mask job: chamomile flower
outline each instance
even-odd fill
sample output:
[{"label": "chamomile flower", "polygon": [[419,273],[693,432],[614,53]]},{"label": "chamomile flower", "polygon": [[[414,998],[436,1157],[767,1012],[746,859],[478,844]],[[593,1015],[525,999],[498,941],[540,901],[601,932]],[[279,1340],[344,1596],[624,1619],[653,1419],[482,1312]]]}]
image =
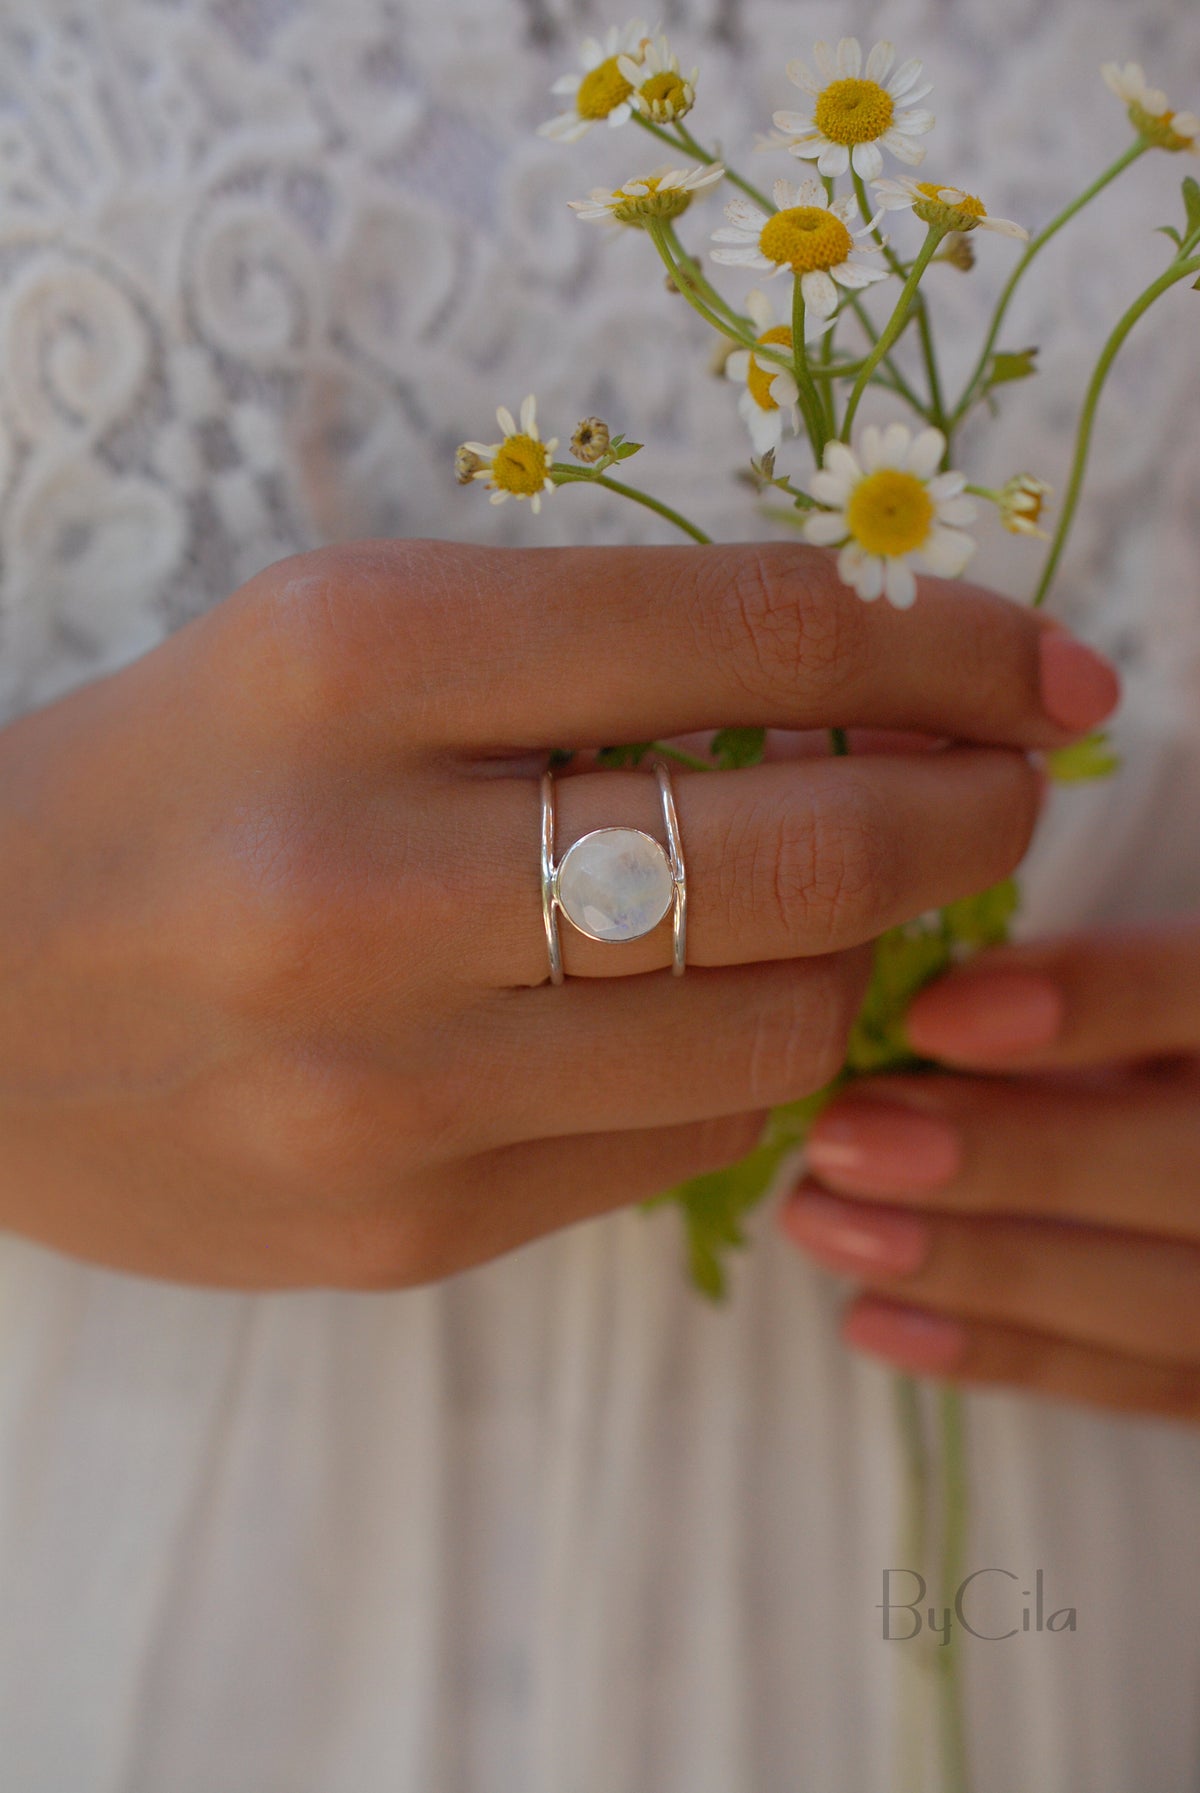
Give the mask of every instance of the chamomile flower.
[{"label": "chamomile flower", "polygon": [[[795,433],[798,426],[797,389],[794,374],[774,361],[757,359],[749,349],[735,349],[724,362],[724,377],[743,386],[738,408],[748,428],[755,451],[760,456],[781,446],[786,422]],[[755,290],[746,295],[745,308],[755,327],[758,342],[790,353],[794,344],[791,325],[777,322],[771,302],[763,292]]]},{"label": "chamomile flower", "polygon": [[622,27],[611,27],[603,39],[588,37],[582,42],[580,54],[582,69],[562,76],[552,85],[551,92],[572,98],[569,108],[538,127],[538,134],[569,143],[578,140],[595,124],[607,119],[609,126],[620,126],[632,117],[633,82],[619,69],[622,59],[640,65],[649,33],[643,20],[635,20]]},{"label": "chamomile flower", "polygon": [[933,182],[921,182],[907,176],[879,179],[873,182],[873,193],[884,211],[912,210],[925,224],[938,224],[956,233],[965,233],[978,228],[1023,240],[1029,237],[1025,228],[1012,221],[990,215],[982,201],[958,188]]},{"label": "chamomile flower", "polygon": [[643,41],[638,56],[623,55],[618,57],[618,71],[631,88],[628,104],[652,122],[666,124],[682,118],[691,110],[695,102],[695,85],[699,71],[694,67],[686,77],[681,73],[677,56],[672,54],[666,36]]},{"label": "chamomile flower", "polygon": [[866,181],[882,173],[884,148],[905,164],[919,165],[926,149],[915,140],[933,128],[935,115],[915,103],[930,92],[932,83],[922,81],[923,63],[913,58],[894,69],[896,51],[890,42],[877,42],[863,63],[862,49],[857,38],[842,38],[834,51],[822,41],[814,46],[815,71],[801,58],[787,64],[788,78],[810,96],[808,112],[781,111],[774,114],[774,124],[785,135],[790,153],[802,159],[816,159],[819,174],[830,178],[845,174],[850,168]]},{"label": "chamomile flower", "polygon": [[1015,475],[999,491],[999,514],[1002,527],[1014,534],[1045,538],[1047,532],[1039,527],[1046,500],[1052,494],[1052,487],[1029,473]]},{"label": "chamomile flower", "polygon": [[838,560],[839,577],[868,602],[884,595],[897,609],[912,606],[917,590],[914,566],[946,577],[960,574],[975,549],[975,541],[958,526],[974,520],[975,505],[963,495],[967,477],[959,472],[936,473],[946,447],[944,434],[931,427],[914,436],[904,424],[895,423],[882,430],[873,425],[863,429],[857,454],[838,440],[827,444],[823,468],[812,475],[809,490],[823,509],[809,512],[803,524],[805,537],[814,544],[842,547]]},{"label": "chamomile flower", "polygon": [[616,190],[594,189],[587,200],[567,202],[581,218],[587,220],[610,220],[620,224],[645,228],[651,221],[671,221],[687,210],[695,193],[720,181],[726,172],[720,162],[687,170],[661,169],[654,174],[629,180]]},{"label": "chamomile flower", "polygon": [[456,456],[456,469],[463,484],[473,480],[490,480],[491,504],[501,504],[511,497],[530,499],[534,514],[540,512],[542,495],[555,489],[550,470],[557,439],[542,442],[539,437],[535,396],[529,395],[522,404],[519,427],[508,408],[499,407],[496,416],[503,435],[502,442],[490,445],[474,442],[462,444]]},{"label": "chamomile flower", "polygon": [[852,234],[849,224],[859,216],[856,198],[847,195],[828,204],[822,184],[810,180],[794,188],[786,180],[775,181],[772,193],[779,210],[769,215],[751,201],[738,198],[725,208],[729,224],[713,233],[713,259],[721,263],[781,273],[788,270],[800,276],[805,307],[821,319],[832,316],[838,305],[837,285],[858,290],[887,277],[887,270],[857,259],[855,241],[873,229],[874,221]]},{"label": "chamomile flower", "polygon": [[1193,113],[1171,111],[1164,91],[1149,87],[1142,66],[1133,62],[1122,65],[1110,62],[1102,66],[1101,73],[1110,90],[1126,104],[1130,120],[1136,131],[1158,147],[1171,151],[1200,151],[1200,117]]}]

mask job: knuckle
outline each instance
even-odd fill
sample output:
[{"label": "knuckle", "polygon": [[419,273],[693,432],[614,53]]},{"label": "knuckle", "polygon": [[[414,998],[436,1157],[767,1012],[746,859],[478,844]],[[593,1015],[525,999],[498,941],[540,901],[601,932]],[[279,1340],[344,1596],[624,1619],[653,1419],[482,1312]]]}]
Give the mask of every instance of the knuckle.
[{"label": "knuckle", "polygon": [[745,1083],[747,1099],[755,1107],[808,1096],[829,1083],[842,1066],[852,1014],[852,990],[836,961],[821,961],[782,968],[771,998],[754,1019],[746,1060]]},{"label": "knuckle", "polygon": [[788,809],[780,816],[773,845],[774,875],[773,907],[780,916],[790,919],[790,932],[809,951],[830,951],[876,934],[894,909],[899,878],[892,825],[879,796],[868,784],[850,775],[838,780],[836,791],[814,797],[805,810]]},{"label": "knuckle", "polygon": [[742,545],[721,569],[722,588],[715,608],[721,657],[756,700],[781,704],[782,717],[837,696],[860,667],[866,650],[866,609],[837,587],[825,555],[801,545]]}]

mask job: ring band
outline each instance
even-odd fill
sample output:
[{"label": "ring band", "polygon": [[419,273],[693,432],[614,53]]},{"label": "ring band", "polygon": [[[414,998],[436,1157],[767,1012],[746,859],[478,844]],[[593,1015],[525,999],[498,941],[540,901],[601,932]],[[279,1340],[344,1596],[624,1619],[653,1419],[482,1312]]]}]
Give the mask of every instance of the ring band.
[{"label": "ring band", "polygon": [[687,890],[683,851],[669,770],[662,760],[652,762],[661,797],[667,847],[643,830],[621,827],[602,828],[580,837],[556,864],[554,778],[549,769],[542,775],[541,880],[543,913],[553,985],[564,980],[558,922],[560,910],[575,928],[589,938],[614,944],[642,938],[653,931],[671,909],[673,925],[673,974],[683,975],[686,957]]}]

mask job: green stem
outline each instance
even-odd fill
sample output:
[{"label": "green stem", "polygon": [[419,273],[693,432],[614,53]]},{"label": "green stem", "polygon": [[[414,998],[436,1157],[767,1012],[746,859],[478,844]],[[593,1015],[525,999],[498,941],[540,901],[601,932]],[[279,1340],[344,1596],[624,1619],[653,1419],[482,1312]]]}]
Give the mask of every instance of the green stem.
[{"label": "green stem", "polygon": [[796,274],[793,283],[792,332],[792,354],[793,370],[799,398],[817,465],[822,465],[824,455],[826,414],[824,404],[814,384],[809,370],[805,338],[805,306],[801,276]]},{"label": "green stem", "polygon": [[678,285],[681,278],[688,283],[710,309],[721,312],[737,330],[750,334],[751,321],[735,310],[709,282],[697,261],[688,254],[679,239],[670,220],[662,220],[659,225],[678,272],[675,277]]},{"label": "green stem", "polygon": [[724,163],[722,158],[700,145],[677,120],[675,127],[676,136],[635,111],[634,120],[645,130],[676,150],[682,149],[702,164],[721,162],[725,169],[725,177],[758,205],[770,216],[777,208],[764,195]]},{"label": "green stem", "polygon": [[556,484],[583,483],[602,487],[628,499],[659,515],[701,545],[711,545],[712,539],[678,512],[652,496],[605,475],[591,473],[559,463],[553,463],[550,470]]},{"label": "green stem", "polygon": [[[929,408],[917,406],[920,413],[949,436],[932,328],[924,295],[918,292],[915,310],[930,397]],[[877,227],[872,233],[893,273],[903,280],[907,277],[908,268],[887,243]],[[870,202],[862,177],[854,171],[853,180],[864,224],[871,217]]]},{"label": "green stem", "polygon": [[760,360],[774,361],[790,371],[792,367],[792,356],[783,350],[761,345],[751,331],[734,321],[736,315],[719,300],[729,314],[727,318],[712,309],[698,288],[705,282],[695,276],[690,263],[683,267],[675,260],[662,222],[652,221],[646,226],[647,232],[679,293],[706,323],[719,334],[749,350]]},{"label": "green stem", "polygon": [[[943,1602],[950,1602],[964,1577],[968,1492],[963,1399],[957,1388],[945,1387],[939,1393],[942,1490],[941,1513],[942,1539],[941,1585]],[[969,1793],[969,1773],[963,1707],[961,1644],[955,1634],[939,1651],[937,1661],[939,1676],[939,1729],[941,1748],[943,1793]]]},{"label": "green stem", "polygon": [[1002,291],[978,360],[959,400],[949,418],[951,429],[959,423],[974,403],[985,378],[992,353],[1009,306],[1024,275],[1035,258],[1062,228],[1142,154],[1150,147],[1146,139],[1138,136],[1129,148],[1076,199],[1059,214],[1036,236],[1030,241]]},{"label": "green stem", "polygon": [[1111,367],[1130,332],[1156,299],[1181,280],[1200,272],[1200,256],[1184,261],[1176,260],[1129,308],[1120,320],[1106,343],[1090,383],[1079,421],[1072,470],[1058,523],[1041,577],[1032,601],[1035,607],[1043,604],[1053,584],[1074,519],[1085,477],[1095,419],[1100,398]]},{"label": "green stem", "polygon": [[884,358],[906,323],[923,274],[946,231],[943,226],[931,225],[921,249],[912,266],[892,316],[867,359],[852,391],[843,423],[842,440],[849,441],[856,412],[874,369]]},{"label": "green stem", "polygon": [[[893,380],[896,390],[917,414],[928,422],[928,411],[907,382],[889,353],[883,357],[883,365]],[[869,342],[873,348],[878,338],[878,333],[871,317],[860,297],[851,293],[849,304],[867,336]],[[867,364],[864,359],[857,371]]]}]

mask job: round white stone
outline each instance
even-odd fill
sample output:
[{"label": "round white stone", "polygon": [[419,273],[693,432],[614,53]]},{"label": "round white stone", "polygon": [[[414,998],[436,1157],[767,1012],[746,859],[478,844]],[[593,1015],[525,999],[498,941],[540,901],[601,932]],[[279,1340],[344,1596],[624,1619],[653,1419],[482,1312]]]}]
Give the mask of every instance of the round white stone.
[{"label": "round white stone", "polygon": [[673,880],[669,859],[660,843],[638,829],[612,828],[597,831],[576,841],[562,858],[557,880],[559,902],[571,922],[586,935],[604,941],[634,940],[652,931],[666,914],[673,900]]}]

